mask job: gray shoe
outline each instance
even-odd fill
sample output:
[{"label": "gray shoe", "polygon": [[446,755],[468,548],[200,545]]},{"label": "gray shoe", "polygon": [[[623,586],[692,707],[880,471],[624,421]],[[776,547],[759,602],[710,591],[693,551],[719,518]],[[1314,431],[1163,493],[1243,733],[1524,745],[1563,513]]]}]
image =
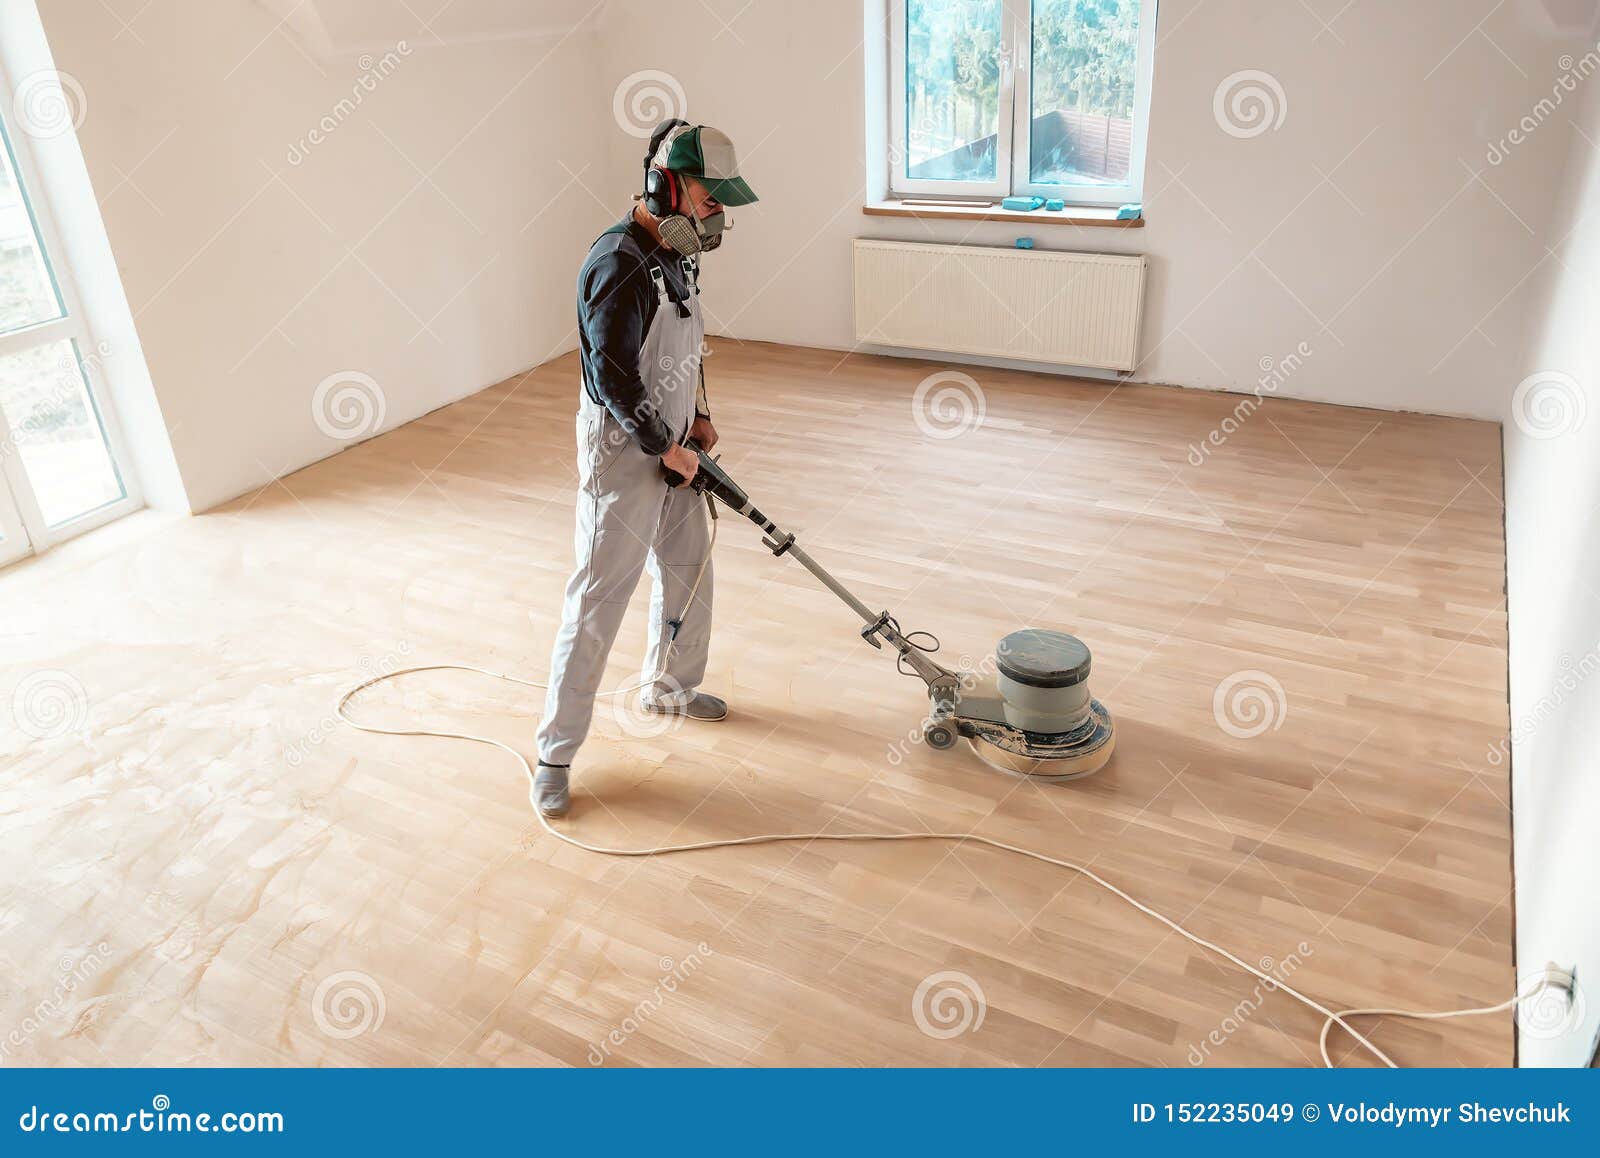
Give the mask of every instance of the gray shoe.
[{"label": "gray shoe", "polygon": [[570,806],[569,778],[570,766],[555,766],[540,762],[537,766],[530,795],[535,806],[544,817],[557,819],[567,816]]},{"label": "gray shoe", "polygon": [[728,707],[725,701],[709,694],[697,692],[688,703],[681,705],[660,705],[642,701],[643,710],[658,714],[681,715],[691,719],[703,721],[720,721],[728,716]]}]

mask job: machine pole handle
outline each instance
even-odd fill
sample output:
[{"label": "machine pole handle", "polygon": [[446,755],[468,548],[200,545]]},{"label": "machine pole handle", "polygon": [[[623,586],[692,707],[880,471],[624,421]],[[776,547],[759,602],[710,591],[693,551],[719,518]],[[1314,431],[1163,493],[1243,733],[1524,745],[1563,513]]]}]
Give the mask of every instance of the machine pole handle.
[{"label": "machine pole handle", "polygon": [[[882,647],[880,640],[887,641],[933,692],[948,692],[959,686],[956,674],[933,660],[900,632],[887,612],[874,612],[795,542],[795,534],[785,532],[754,506],[742,490],[692,438],[683,443],[698,454],[701,467],[689,485],[709,499],[714,498],[756,524],[764,533],[763,543],[777,556],[789,554],[852,610],[863,621],[862,638],[877,649]],[[669,486],[680,486],[684,477],[662,463],[662,474]]]}]

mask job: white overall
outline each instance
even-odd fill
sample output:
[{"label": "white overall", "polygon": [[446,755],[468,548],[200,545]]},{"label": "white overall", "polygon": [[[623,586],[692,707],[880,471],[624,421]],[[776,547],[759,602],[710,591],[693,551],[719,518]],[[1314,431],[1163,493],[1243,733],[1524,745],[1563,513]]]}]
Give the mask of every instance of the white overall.
[{"label": "white overall", "polygon": [[[647,454],[604,406],[595,403],[584,388],[576,423],[580,479],[575,536],[576,567],[565,589],[563,621],[555,640],[543,720],[537,734],[538,759],[548,764],[568,765],[589,731],[597,691],[618,630],[643,568],[648,562],[653,586],[645,676],[661,675],[638,692],[646,703],[677,706],[690,701],[705,673],[711,624],[712,570],[708,559],[692,608],[684,605],[709,546],[709,527],[704,498],[689,488],[671,489],[664,484],[659,457]],[[686,317],[668,293],[660,271],[653,269],[658,305],[640,352],[639,366],[649,399],[677,441],[682,441],[695,416],[704,328],[695,286],[689,285]],[[668,624],[681,621],[666,669],[660,672],[664,650],[672,640]]]}]

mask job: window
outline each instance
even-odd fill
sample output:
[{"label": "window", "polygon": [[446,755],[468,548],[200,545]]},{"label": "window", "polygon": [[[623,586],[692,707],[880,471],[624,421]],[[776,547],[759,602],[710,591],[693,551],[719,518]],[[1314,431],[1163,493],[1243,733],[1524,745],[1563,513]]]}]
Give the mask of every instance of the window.
[{"label": "window", "polygon": [[93,385],[104,352],[91,341],[69,279],[52,261],[55,235],[47,214],[30,197],[29,137],[13,131],[15,110],[0,101],[0,564],[45,547],[133,509],[138,504],[118,461],[116,433]]},{"label": "window", "polygon": [[890,190],[898,194],[994,199],[1010,195],[1037,195],[1083,205],[1116,205],[1140,200],[1157,0],[890,0]]}]

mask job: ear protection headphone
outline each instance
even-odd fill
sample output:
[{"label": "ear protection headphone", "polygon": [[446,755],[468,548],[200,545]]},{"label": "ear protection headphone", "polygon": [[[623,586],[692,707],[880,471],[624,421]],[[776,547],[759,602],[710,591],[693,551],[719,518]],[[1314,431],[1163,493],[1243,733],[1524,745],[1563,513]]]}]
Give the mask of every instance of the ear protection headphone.
[{"label": "ear protection headphone", "polygon": [[682,196],[680,183],[672,172],[654,163],[663,141],[678,127],[690,127],[690,123],[680,118],[668,118],[653,131],[649,143],[649,150],[644,159],[645,180],[642,200],[647,211],[657,220],[681,214],[683,210],[680,206]]}]

